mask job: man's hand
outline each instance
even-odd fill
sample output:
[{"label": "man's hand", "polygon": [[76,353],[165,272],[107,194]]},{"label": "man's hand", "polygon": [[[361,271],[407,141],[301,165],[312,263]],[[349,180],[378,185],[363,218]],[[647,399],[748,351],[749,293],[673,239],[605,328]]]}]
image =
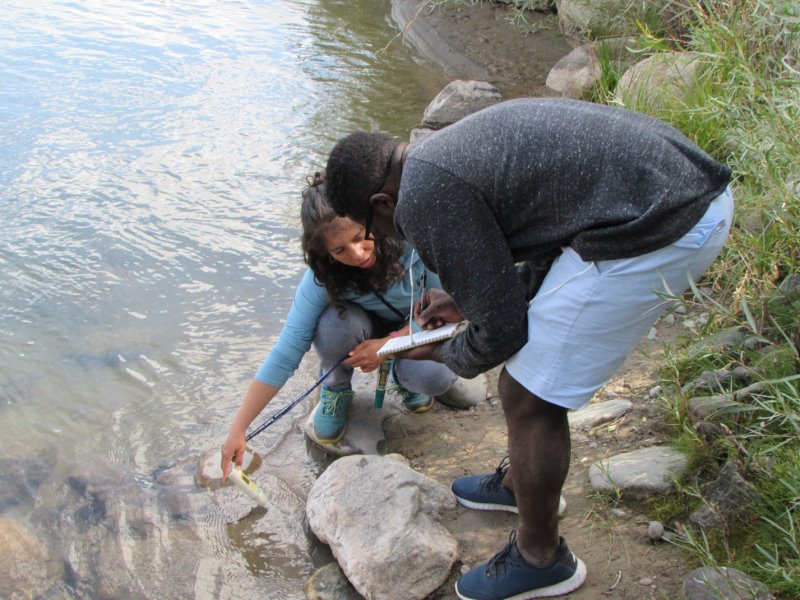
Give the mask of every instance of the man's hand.
[{"label": "man's hand", "polygon": [[420,345],[405,351],[392,354],[396,358],[415,360],[429,360],[441,363],[440,349],[444,342],[438,342],[436,343],[432,343]]},{"label": "man's hand", "polygon": [[419,312],[420,302],[415,305],[414,311],[416,320],[422,329],[433,329],[452,322],[460,322],[464,319],[452,298],[443,289],[433,288],[428,290],[425,296],[425,309]]}]

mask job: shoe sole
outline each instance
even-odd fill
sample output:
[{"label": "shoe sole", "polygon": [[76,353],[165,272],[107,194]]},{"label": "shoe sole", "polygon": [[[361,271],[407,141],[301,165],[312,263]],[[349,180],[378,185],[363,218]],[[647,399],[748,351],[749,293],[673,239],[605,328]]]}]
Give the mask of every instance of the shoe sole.
[{"label": "shoe sole", "polygon": [[[474,502],[461,498],[456,495],[457,502],[465,507],[477,510],[494,511],[504,511],[518,514],[518,508],[515,506],[496,504],[480,503]],[[558,511],[558,517],[562,516],[566,510],[566,502],[562,495],[560,497]]]},{"label": "shoe sole", "polygon": [[405,410],[408,412],[415,414],[421,414],[426,412],[432,409],[433,407],[433,403],[429,404],[431,405],[421,407],[416,409],[411,409],[403,405]]},{"label": "shoe sole", "polygon": [[328,439],[323,438],[319,437],[316,431],[313,432],[316,438],[316,441],[323,445],[329,445],[334,444],[340,441],[344,437],[347,430],[346,424],[342,431],[336,438]]},{"label": "shoe sole", "polygon": [[[528,600],[538,598],[561,596],[569,593],[581,587],[585,581],[587,575],[587,571],[584,563],[576,557],[576,569],[574,574],[569,578],[563,581],[553,585],[524,592],[503,598],[502,600]],[[458,581],[455,585],[455,591],[458,597],[462,600],[480,600],[475,598],[461,594],[458,589]]]}]

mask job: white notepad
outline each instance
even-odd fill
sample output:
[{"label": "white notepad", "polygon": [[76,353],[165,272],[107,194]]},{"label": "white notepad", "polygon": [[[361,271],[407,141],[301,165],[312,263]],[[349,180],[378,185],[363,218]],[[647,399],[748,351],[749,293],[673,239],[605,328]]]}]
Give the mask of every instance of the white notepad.
[{"label": "white notepad", "polygon": [[400,336],[391,339],[378,350],[377,356],[384,356],[407,350],[422,345],[446,340],[454,335],[458,326],[461,323],[449,323],[435,329],[421,331],[413,334],[413,340],[411,335]]}]

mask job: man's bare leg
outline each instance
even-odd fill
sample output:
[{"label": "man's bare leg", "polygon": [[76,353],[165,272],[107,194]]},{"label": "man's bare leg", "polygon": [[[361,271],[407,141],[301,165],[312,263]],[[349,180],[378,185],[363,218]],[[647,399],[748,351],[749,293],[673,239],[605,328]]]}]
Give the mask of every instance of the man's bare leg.
[{"label": "man's bare leg", "polygon": [[510,466],[504,485],[514,490],[519,512],[517,536],[517,546],[523,557],[533,565],[541,567],[550,566],[555,560],[559,544],[558,523],[558,508],[561,490],[568,472],[571,447],[569,427],[566,409],[549,403],[533,394],[521,385],[503,369],[498,382],[498,389],[508,426]]}]

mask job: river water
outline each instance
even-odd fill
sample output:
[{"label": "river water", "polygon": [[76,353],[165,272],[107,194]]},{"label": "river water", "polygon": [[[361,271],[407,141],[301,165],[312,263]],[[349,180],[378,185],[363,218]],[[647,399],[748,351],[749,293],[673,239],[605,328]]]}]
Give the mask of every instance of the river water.
[{"label": "river water", "polygon": [[[290,510],[276,516],[275,531],[229,488],[214,491],[194,484],[197,459],[221,444],[252,376],[277,335],[302,270],[298,239],[299,191],[307,174],[321,167],[335,139],[356,128],[382,130],[406,138],[427,104],[448,79],[395,37],[388,0],[172,0],[168,2],[122,0],[9,0],[0,9],[0,530],[14,523],[28,533],[44,557],[27,576],[29,591],[47,597],[161,598],[303,597],[302,584],[314,569],[314,546],[289,524]],[[306,492],[315,467],[306,452],[288,449],[274,469],[289,480],[286,489]],[[285,418],[252,442],[265,457],[288,437],[303,439],[294,421]],[[305,365],[269,410],[285,405],[308,385],[313,367]]]}]

